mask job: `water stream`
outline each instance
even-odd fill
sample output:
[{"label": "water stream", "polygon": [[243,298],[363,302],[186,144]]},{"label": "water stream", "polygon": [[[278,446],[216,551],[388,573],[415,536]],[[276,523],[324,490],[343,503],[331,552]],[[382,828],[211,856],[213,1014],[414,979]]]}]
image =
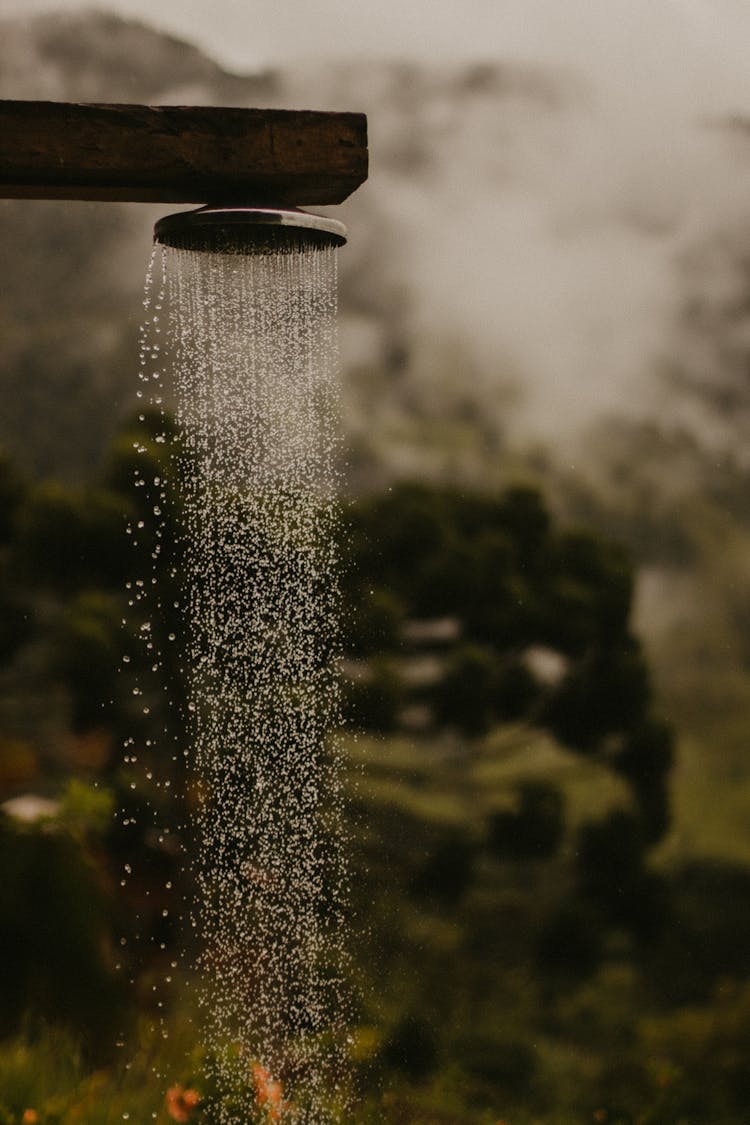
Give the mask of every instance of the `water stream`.
[{"label": "water stream", "polygon": [[161,342],[148,348],[145,367],[152,402],[160,403],[168,379],[176,406],[182,522],[182,580],[187,601],[185,670],[188,680],[187,747],[194,897],[188,911],[198,946],[196,964],[207,1081],[220,1091],[207,1116],[218,1125],[245,1125],[257,1115],[313,1125],[341,1119],[346,1081],[346,867],[341,825],[342,781],[335,729],[340,717],[335,667],[339,608],[336,547],[339,440],[336,332],[336,249],[310,248],[216,253],[158,249],[152,290],[161,294],[147,315]]}]

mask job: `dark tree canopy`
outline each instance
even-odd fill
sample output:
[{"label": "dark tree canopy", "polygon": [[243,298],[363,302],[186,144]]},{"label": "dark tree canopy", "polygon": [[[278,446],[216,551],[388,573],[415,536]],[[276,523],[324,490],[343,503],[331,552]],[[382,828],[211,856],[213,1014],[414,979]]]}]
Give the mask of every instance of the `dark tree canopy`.
[{"label": "dark tree canopy", "polygon": [[[454,727],[468,736],[482,736],[497,722],[525,720],[546,729],[571,751],[601,759],[629,781],[650,842],[664,834],[668,820],[666,779],[671,763],[671,731],[653,715],[650,676],[639,642],[629,628],[634,580],[632,564],[622,547],[588,532],[556,527],[537,488],[515,486],[496,496],[409,483],[352,502],[343,538],[343,577],[346,605],[343,640],[348,657],[370,662],[369,681],[348,693],[354,724],[387,731],[398,725],[398,669],[429,651],[441,667],[430,683],[412,684],[407,673],[401,677],[401,705],[427,705],[434,726]],[[428,630],[414,643],[408,623],[450,619],[453,633]],[[539,654],[554,673],[539,671]]]}]

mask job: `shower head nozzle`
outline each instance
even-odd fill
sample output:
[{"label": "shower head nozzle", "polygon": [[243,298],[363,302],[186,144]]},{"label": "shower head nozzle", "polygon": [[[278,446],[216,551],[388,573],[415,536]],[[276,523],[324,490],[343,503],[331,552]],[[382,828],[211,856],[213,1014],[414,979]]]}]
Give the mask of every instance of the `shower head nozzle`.
[{"label": "shower head nozzle", "polygon": [[245,254],[258,254],[288,251],[300,251],[340,246],[346,242],[347,228],[339,221],[294,208],[283,209],[260,206],[206,206],[196,210],[184,211],[166,216],[157,222],[154,231],[154,242],[179,250]]}]

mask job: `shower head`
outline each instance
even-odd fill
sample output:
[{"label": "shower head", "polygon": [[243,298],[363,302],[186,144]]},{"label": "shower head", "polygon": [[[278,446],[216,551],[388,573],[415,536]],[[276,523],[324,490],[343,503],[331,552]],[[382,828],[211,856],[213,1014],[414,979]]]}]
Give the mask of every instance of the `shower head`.
[{"label": "shower head", "polygon": [[346,242],[346,227],[339,221],[294,208],[283,209],[260,206],[209,206],[195,210],[179,212],[164,217],[155,224],[154,241],[159,244],[180,250],[244,254],[257,254],[307,250],[341,246]]}]

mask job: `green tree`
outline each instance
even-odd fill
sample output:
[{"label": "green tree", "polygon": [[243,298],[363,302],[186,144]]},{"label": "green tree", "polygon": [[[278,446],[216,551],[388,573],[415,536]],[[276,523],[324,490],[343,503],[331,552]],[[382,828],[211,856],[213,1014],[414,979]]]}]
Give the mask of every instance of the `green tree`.
[{"label": "green tree", "polygon": [[517,785],[515,808],[497,811],[491,815],[489,825],[491,847],[499,857],[512,859],[547,859],[555,855],[562,841],[565,827],[565,808],[564,797],[556,785],[544,781],[526,780]]},{"label": "green tree", "polygon": [[[617,545],[587,532],[555,527],[537,488],[516,486],[497,496],[403,483],[380,495],[352,502],[344,548],[347,620],[360,622],[359,631],[349,624],[343,638],[350,654],[371,659],[410,654],[405,627],[413,619],[443,617],[455,620],[457,640],[441,646],[442,674],[432,685],[413,688],[402,683],[403,704],[428,702],[437,726],[452,726],[470,737],[484,735],[496,722],[525,720],[548,729],[567,749],[593,757],[620,773],[630,783],[649,844],[663,837],[669,818],[667,779],[672,760],[669,727],[654,715],[650,675],[639,643],[630,628],[634,570],[625,552]],[[563,673],[551,681],[540,680],[528,655],[540,646],[557,655]],[[360,725],[391,729],[398,718],[393,709],[378,723],[375,696],[360,712]]]}]

